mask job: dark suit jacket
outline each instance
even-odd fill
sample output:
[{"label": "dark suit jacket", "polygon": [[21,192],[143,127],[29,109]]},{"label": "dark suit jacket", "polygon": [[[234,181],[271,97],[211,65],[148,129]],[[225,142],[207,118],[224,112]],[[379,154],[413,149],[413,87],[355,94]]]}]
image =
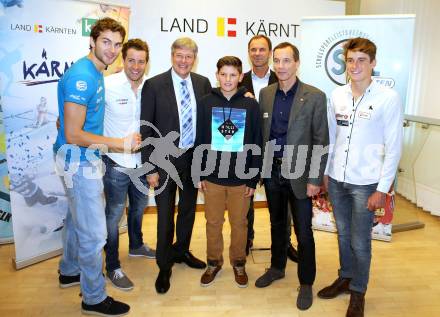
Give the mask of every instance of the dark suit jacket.
[{"label": "dark suit jacket", "polygon": [[[294,194],[299,199],[306,199],[307,183],[319,186],[322,184],[322,180],[327,160],[327,156],[324,152],[329,143],[327,112],[327,103],[326,96],[323,92],[316,88],[299,81],[297,91],[294,98],[289,118],[287,136],[287,145],[294,145],[293,154],[289,153],[292,159],[290,166],[284,159],[282,168],[284,172],[288,172],[292,173],[290,180]],[[262,117],[262,126],[263,144],[265,147],[269,139],[272,120],[272,114],[276,91],[280,86],[276,83],[264,88],[260,91],[259,103],[260,105],[260,113]],[[270,177],[270,170],[272,166],[273,154],[267,155],[263,158],[263,177]]]},{"label": "dark suit jacket", "polygon": [[[172,80],[171,69],[146,81],[144,84],[141,95],[141,114],[140,119],[150,122],[155,126],[162,136],[166,136],[169,132],[174,131],[180,133],[180,129],[178,108]],[[197,105],[199,108],[199,100],[211,91],[211,85],[209,79],[195,73],[191,73],[191,79]],[[157,133],[153,128],[143,125],[141,128],[142,141],[149,137],[158,137]],[[154,147],[150,146],[145,146],[141,149],[142,155],[142,163],[148,162]],[[179,143],[179,137],[175,142],[176,147]]]},{"label": "dark suit jacket", "polygon": [[[240,84],[239,86],[243,86],[250,92],[254,95],[255,95],[252,82],[252,76],[251,71],[249,71],[244,74],[243,79]],[[270,71],[270,75],[268,85],[272,84],[277,82],[277,77],[275,73],[271,69]]]}]

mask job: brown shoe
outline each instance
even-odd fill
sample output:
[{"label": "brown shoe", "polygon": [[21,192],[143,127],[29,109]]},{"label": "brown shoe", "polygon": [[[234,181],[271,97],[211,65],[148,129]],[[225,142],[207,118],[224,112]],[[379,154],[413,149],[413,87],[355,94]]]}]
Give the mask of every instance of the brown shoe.
[{"label": "brown shoe", "polygon": [[317,296],[322,299],[331,299],[336,297],[341,294],[347,293],[348,295],[349,291],[350,293],[349,286],[351,279],[338,277],[331,285],[324,288],[317,293]]},{"label": "brown shoe", "polygon": [[217,275],[217,274],[221,272],[221,266],[216,266],[208,265],[207,269],[201,277],[201,279],[200,283],[202,287],[206,287],[212,284],[214,281]]},{"label": "brown shoe", "polygon": [[245,270],[245,266],[244,265],[242,266],[234,266],[233,269],[235,277],[235,280],[239,288],[244,288],[248,286],[248,278],[247,274]]},{"label": "brown shoe", "polygon": [[364,315],[365,295],[365,294],[353,291],[351,291],[351,293],[349,305],[347,310],[346,317],[363,317]]}]

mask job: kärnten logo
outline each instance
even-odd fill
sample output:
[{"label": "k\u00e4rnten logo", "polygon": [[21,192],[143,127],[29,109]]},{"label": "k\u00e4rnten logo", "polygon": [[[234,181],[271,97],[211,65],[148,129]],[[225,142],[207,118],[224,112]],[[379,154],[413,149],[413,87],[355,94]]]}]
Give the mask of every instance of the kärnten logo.
[{"label": "k\u00e4rnten logo", "polygon": [[34,32],[37,33],[43,33],[43,26],[38,24],[35,24],[34,27]]},{"label": "k\u00e4rnten logo", "polygon": [[11,31],[20,32],[32,32],[40,34],[43,33],[61,34],[68,35],[76,35],[77,31],[76,28],[72,28],[63,26],[55,25],[46,25],[37,23],[31,24],[16,23],[14,24],[10,23],[10,29]]},{"label": "k\u00e4rnten logo", "polygon": [[217,17],[217,36],[222,37],[226,36],[229,37],[236,37],[238,32],[234,29],[237,23],[237,19],[235,18],[234,18]]},{"label": "k\u00e4rnten logo", "polygon": [[29,61],[25,60],[22,62],[23,78],[20,82],[27,86],[31,86],[50,83],[57,82],[73,63],[73,62],[53,60],[49,60],[48,57],[47,51],[43,48],[41,55],[41,60],[35,60]]},{"label": "k\u00e4rnten logo", "polygon": [[[265,35],[272,38],[298,38],[300,24],[275,21],[268,21],[263,19],[257,20],[249,20],[226,17],[219,17],[209,20],[203,18],[183,17],[160,17],[160,32],[179,33],[194,33],[230,38],[235,38],[239,36],[253,36],[259,34]],[[85,28],[83,23],[83,29]]]}]

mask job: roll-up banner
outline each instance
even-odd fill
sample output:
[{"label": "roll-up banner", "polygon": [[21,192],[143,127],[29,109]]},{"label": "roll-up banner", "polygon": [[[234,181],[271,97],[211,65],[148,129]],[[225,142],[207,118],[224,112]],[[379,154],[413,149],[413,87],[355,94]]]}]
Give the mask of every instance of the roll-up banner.
[{"label": "roll-up banner", "polygon": [[57,81],[75,61],[88,53],[90,28],[97,19],[108,16],[117,19],[128,29],[129,8],[93,2],[62,0],[51,0],[29,1],[0,1],[0,52],[1,66],[0,71],[3,114],[6,140],[6,155],[10,181],[10,194],[16,257],[14,262],[17,269],[59,254],[61,250],[61,234],[67,207],[67,201],[61,181],[54,171],[54,162],[52,146],[57,134],[55,122],[58,116],[57,95]]},{"label": "roll-up banner", "polygon": [[3,114],[1,110],[1,100],[0,102],[0,244],[11,243],[13,242],[12,219],[11,209],[10,204],[9,181],[7,165],[6,158],[6,148],[4,127],[3,120]]},{"label": "roll-up banner", "polygon": [[[371,16],[310,17],[302,19],[302,28],[300,49],[301,53],[301,66],[300,77],[304,82],[312,84],[325,92],[328,98],[336,87],[347,83],[343,53],[343,45],[348,39],[356,37],[364,37],[373,41],[377,47],[376,61],[377,65],[374,70],[373,79],[382,85],[393,88],[399,93],[406,109],[411,60],[413,49],[413,43],[415,20],[415,15],[377,15]],[[324,195],[314,201],[314,209],[313,228],[329,231],[336,231],[335,223],[331,210],[331,206]],[[386,207],[383,213],[376,216],[372,234],[373,238],[386,241],[391,241],[392,221],[392,214],[394,207],[394,200],[393,196],[388,196]]]}]

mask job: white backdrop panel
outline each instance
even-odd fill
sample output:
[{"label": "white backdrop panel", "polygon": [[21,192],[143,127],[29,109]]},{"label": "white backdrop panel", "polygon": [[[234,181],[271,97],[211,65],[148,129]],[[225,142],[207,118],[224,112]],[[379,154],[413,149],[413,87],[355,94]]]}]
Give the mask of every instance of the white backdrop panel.
[{"label": "white backdrop panel", "polygon": [[[243,61],[243,70],[248,71],[250,67],[247,55],[247,43],[254,34],[264,34],[270,37],[274,46],[283,41],[288,41],[300,46],[300,35],[302,28],[300,21],[305,16],[323,16],[344,14],[346,5],[342,2],[323,0],[312,0],[307,2],[300,0],[278,0],[275,5],[262,0],[244,1],[225,0],[220,2],[189,0],[184,2],[173,0],[165,0],[156,5],[150,1],[131,1],[130,38],[137,37],[146,40],[150,47],[150,61],[148,74],[149,78],[169,69],[171,65],[171,43],[179,37],[188,36],[195,40],[199,47],[198,59],[193,70],[211,79],[211,85],[216,86],[215,72],[218,59],[226,55],[235,55]],[[260,187],[256,195],[256,200],[265,200],[264,191]],[[223,24],[225,35],[218,34]],[[228,36],[228,31],[236,31],[235,36]],[[235,24],[228,23],[228,19],[235,19]],[[218,23],[220,18],[224,18],[224,23]],[[149,205],[154,204],[154,200],[150,199]]]},{"label": "white backdrop panel", "polygon": [[[170,46],[177,37],[188,36],[194,39],[199,47],[198,61],[195,70],[199,73],[209,77],[213,85],[217,84],[215,79],[216,63],[219,58],[226,55],[234,55],[242,59],[245,71],[249,70],[250,66],[247,58],[247,42],[255,33],[264,34],[270,37],[274,45],[284,41],[289,41],[298,46],[302,26],[299,24],[303,16],[338,15],[344,14],[345,4],[340,2],[321,0],[304,1],[300,0],[278,0],[275,5],[262,0],[244,1],[225,0],[220,2],[190,0],[183,2],[175,0],[165,0],[157,4],[147,1],[132,1],[131,5],[132,9],[130,23],[130,37],[139,37],[145,39],[150,46],[150,69],[147,77],[151,77],[170,68]],[[225,36],[217,36],[218,27],[217,21],[219,17],[225,18]],[[227,36],[227,30],[236,31],[236,37]],[[228,24],[227,18],[236,18],[236,24]],[[195,24],[192,32],[187,25]],[[197,31],[197,23],[199,23],[199,27]]]}]

